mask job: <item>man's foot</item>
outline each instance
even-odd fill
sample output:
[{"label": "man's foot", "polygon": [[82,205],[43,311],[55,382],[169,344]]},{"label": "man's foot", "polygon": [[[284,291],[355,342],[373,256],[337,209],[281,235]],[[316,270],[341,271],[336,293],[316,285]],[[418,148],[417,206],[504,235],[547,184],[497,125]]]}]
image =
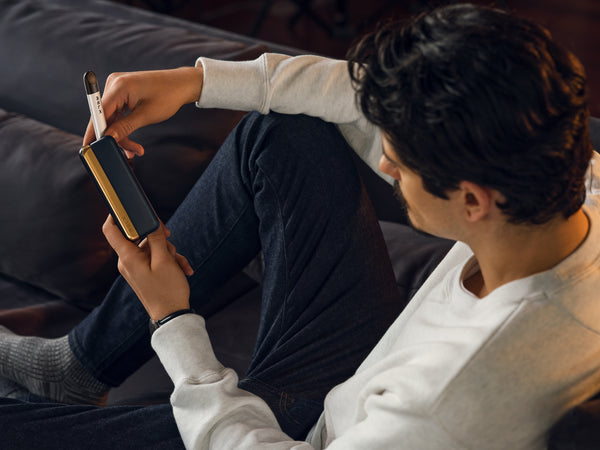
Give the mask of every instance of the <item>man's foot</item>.
[{"label": "man's foot", "polygon": [[8,379],[23,387],[36,396],[43,397],[56,402],[71,404],[89,404],[103,406],[106,402],[109,386],[99,381],[89,374],[79,362],[71,350],[66,336],[56,339],[47,339],[36,337],[17,335],[0,325],[0,376]]}]

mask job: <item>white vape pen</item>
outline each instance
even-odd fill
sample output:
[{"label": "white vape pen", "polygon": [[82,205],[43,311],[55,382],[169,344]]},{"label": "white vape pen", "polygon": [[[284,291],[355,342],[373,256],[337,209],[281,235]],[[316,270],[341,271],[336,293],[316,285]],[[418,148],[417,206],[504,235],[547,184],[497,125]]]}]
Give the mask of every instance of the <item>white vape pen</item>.
[{"label": "white vape pen", "polygon": [[84,74],[84,84],[89,107],[96,138],[99,139],[104,136],[104,133],[107,127],[102,105],[100,92],[96,76],[93,71],[89,71]]}]

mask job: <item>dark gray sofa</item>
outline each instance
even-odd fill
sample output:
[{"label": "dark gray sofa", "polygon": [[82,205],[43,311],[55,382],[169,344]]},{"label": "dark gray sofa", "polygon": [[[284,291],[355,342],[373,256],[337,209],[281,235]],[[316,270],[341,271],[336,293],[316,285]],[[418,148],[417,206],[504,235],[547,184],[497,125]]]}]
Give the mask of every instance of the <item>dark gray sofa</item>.
[{"label": "dark gray sofa", "polygon": [[[0,217],[0,322],[23,334],[52,337],[64,334],[98,304],[117,274],[115,257],[100,232],[107,211],[76,155],[89,117],[81,79],[83,72],[94,69],[103,84],[109,72],[167,68],[193,64],[199,55],[226,59],[253,59],[266,50],[294,54],[300,51],[267,43],[196,24],[101,0],[0,0],[0,195],[2,210]],[[241,117],[241,113],[217,110],[199,110],[187,105],[170,121],[136,132],[136,138],[146,146],[147,155],[135,161],[134,169],[162,219],[166,221],[213,157],[223,139]],[[223,363],[243,373],[251,353],[256,332],[260,292],[260,263],[238,274],[217,293],[211,307],[203,310],[216,352]],[[436,264],[436,260],[425,260],[420,249],[435,242],[415,232],[414,249],[409,259],[395,250],[395,224],[403,219],[388,186],[360,162],[356,161],[380,219],[400,287],[410,293],[415,287],[405,280],[418,280],[426,264]],[[172,384],[155,358],[109,395],[109,404],[167,402]],[[578,449],[595,442],[595,413],[600,414],[600,404],[591,401],[568,416],[556,431],[555,448],[567,448],[576,438],[582,441]],[[600,144],[600,123],[592,120],[595,143]]]}]

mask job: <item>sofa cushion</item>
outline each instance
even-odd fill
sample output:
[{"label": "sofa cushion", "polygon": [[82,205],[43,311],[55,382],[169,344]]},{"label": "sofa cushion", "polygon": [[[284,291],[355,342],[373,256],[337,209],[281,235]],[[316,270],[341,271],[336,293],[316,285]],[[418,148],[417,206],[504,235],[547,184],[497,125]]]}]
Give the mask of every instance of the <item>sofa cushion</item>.
[{"label": "sofa cushion", "polygon": [[0,222],[0,272],[13,278],[41,288],[61,298],[85,305],[91,305],[97,302],[116,273],[116,264],[110,248],[102,236],[100,225],[106,217],[106,209],[83,167],[77,154],[81,138],[20,115],[0,110],[0,201],[3,206],[2,218]]},{"label": "sofa cushion", "polygon": [[393,268],[397,284],[404,298],[408,300],[414,295],[430,274],[441,261],[453,245],[453,241],[436,237],[420,232],[409,226],[392,222],[380,221],[380,225]]},{"label": "sofa cushion", "polygon": [[600,395],[596,395],[593,399],[587,401],[568,412],[552,429],[549,436],[548,446],[548,450],[595,450],[600,448]]}]

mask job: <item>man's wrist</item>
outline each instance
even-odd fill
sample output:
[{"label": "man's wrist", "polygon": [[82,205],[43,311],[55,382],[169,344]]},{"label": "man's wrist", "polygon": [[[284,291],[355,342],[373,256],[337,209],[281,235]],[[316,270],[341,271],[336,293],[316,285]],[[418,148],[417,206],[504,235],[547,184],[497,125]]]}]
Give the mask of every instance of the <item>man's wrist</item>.
[{"label": "man's wrist", "polygon": [[199,101],[202,92],[204,77],[204,69],[202,65],[192,67],[185,67],[186,77],[189,77],[187,85],[190,87],[189,95],[186,100],[186,103],[194,103]]},{"label": "man's wrist", "polygon": [[193,308],[187,308],[185,309],[177,310],[167,315],[160,319],[156,320],[150,319],[149,326],[151,333],[160,327],[172,320],[182,315],[189,314],[197,314]]}]

